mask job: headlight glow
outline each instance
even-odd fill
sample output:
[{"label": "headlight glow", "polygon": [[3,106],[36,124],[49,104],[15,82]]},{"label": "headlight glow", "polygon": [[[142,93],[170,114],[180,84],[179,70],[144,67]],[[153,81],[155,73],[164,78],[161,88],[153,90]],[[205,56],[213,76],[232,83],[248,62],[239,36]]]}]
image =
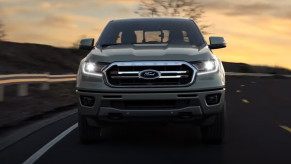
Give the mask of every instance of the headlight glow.
[{"label": "headlight glow", "polygon": [[95,64],[91,63],[87,63],[86,68],[87,71],[90,72],[94,71],[96,68]]},{"label": "headlight glow", "polygon": [[206,61],[208,62],[205,62],[205,69],[208,70],[213,70],[214,66],[215,68],[215,63],[210,61]]},{"label": "headlight glow", "polygon": [[199,74],[206,74],[211,73],[217,71],[218,67],[217,62],[214,58],[213,60],[201,61],[189,62],[197,69],[198,73]]},{"label": "headlight glow", "polygon": [[83,68],[83,72],[86,74],[100,76],[102,76],[102,72],[103,68],[104,68],[108,65],[104,64],[102,64],[90,62],[85,62]]}]

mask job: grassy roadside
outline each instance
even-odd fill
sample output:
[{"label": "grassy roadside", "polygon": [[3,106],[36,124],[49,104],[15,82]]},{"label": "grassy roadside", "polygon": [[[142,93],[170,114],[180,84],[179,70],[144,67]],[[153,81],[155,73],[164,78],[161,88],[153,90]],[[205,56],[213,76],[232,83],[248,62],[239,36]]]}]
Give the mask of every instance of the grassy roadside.
[{"label": "grassy roadside", "polygon": [[277,66],[271,67],[272,66],[256,65],[251,65],[243,63],[239,63],[223,62],[223,65],[226,72],[232,72],[249,73],[263,73],[268,74],[285,75],[291,75],[291,70],[289,70],[289,69]]},{"label": "grassy roadside", "polygon": [[44,91],[39,91],[39,85],[35,84],[29,86],[29,95],[24,97],[19,97],[15,96],[16,92],[15,86],[8,86],[5,90],[6,94],[4,102],[0,102],[0,128],[4,127],[15,126],[21,124],[28,119],[32,119],[38,116],[46,114],[55,111],[53,110],[57,110],[60,112],[71,108],[59,108],[61,107],[65,107],[69,106],[73,107],[77,103],[77,99],[75,91],[75,82],[68,82],[66,83],[53,84],[50,86],[50,90]]}]

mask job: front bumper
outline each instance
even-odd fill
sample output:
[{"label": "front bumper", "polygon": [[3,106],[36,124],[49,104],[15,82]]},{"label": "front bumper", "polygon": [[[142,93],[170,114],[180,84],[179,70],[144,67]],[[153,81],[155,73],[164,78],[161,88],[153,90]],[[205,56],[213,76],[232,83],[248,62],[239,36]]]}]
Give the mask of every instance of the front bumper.
[{"label": "front bumper", "polygon": [[[214,90],[210,90],[186,92],[152,93],[105,93],[85,91],[77,91],[79,99],[78,108],[80,114],[96,119],[99,121],[110,122],[128,122],[151,121],[155,120],[171,122],[186,122],[190,121],[200,120],[205,117],[213,115],[220,112],[224,106],[225,96],[225,89],[223,88]],[[220,99],[218,104],[212,105],[207,105],[205,97],[212,94],[221,94]],[[93,106],[89,107],[83,106],[80,100],[80,96],[90,96],[95,98],[95,102]],[[144,105],[149,105],[145,108],[133,107],[127,109],[123,103],[128,101],[135,102],[145,102]],[[151,107],[151,103],[159,103],[159,101],[165,103],[175,102],[176,106],[174,107],[169,106],[165,108]],[[118,115],[121,118],[117,118]],[[187,117],[190,115],[192,117]]]}]

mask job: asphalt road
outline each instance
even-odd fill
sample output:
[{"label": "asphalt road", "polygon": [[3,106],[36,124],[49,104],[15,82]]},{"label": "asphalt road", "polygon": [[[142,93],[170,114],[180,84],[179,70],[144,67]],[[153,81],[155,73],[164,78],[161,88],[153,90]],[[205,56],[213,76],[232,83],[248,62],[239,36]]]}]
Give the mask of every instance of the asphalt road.
[{"label": "asphalt road", "polygon": [[[291,80],[279,79],[237,78],[228,77],[226,87],[227,92],[226,95],[228,118],[226,137],[224,143],[220,145],[204,145],[201,141],[198,127],[193,127],[189,125],[145,126],[121,126],[109,127],[104,130],[102,142],[97,144],[89,145],[83,145],[79,143],[78,132],[78,128],[76,128],[54,145],[35,162],[38,164],[106,164],[123,163],[127,164],[131,163],[136,164],[167,164],[171,163],[176,164],[184,163],[213,164],[291,164],[291,128],[291,111]],[[52,124],[38,131],[0,152],[0,164],[18,164],[22,163],[57,136],[77,122],[77,115],[75,114],[67,118]]]}]

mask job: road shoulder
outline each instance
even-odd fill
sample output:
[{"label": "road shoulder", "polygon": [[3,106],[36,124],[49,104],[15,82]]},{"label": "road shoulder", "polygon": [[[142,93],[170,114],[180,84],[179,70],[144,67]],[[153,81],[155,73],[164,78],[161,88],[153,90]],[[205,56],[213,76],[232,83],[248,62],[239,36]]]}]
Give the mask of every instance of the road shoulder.
[{"label": "road shoulder", "polygon": [[15,128],[8,129],[4,134],[0,135],[0,151],[1,151],[17,142],[18,141],[41,129],[57,121],[61,120],[74,114],[77,112],[77,108],[75,108],[70,110],[55,114],[50,117],[36,121],[37,122],[32,122],[26,125],[17,127]]}]

